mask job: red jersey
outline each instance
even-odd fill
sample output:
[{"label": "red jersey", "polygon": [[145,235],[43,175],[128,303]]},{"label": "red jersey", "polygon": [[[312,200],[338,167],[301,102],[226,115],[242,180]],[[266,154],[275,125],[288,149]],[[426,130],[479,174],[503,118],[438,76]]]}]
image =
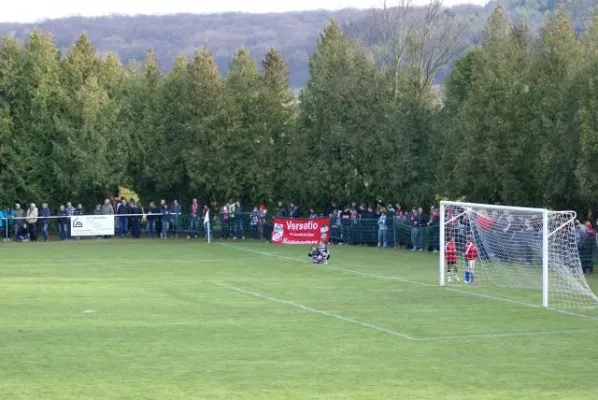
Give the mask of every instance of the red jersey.
[{"label": "red jersey", "polygon": [[457,258],[456,251],[456,246],[454,242],[449,242],[445,247],[445,256],[448,263],[456,263]]},{"label": "red jersey", "polygon": [[472,242],[467,242],[466,246],[465,247],[465,259],[469,261],[474,260],[476,259],[478,254],[476,245]]}]

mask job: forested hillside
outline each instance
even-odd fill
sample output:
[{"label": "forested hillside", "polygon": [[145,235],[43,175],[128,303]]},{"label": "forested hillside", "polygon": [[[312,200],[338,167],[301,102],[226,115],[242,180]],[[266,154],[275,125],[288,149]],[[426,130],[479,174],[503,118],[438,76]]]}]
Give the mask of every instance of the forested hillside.
[{"label": "forested hillside", "polygon": [[[32,28],[39,27],[42,31],[52,34],[60,50],[67,50],[84,31],[101,55],[111,51],[125,63],[132,59],[142,61],[147,50],[151,48],[156,52],[159,64],[163,71],[169,71],[172,67],[175,57],[181,53],[188,57],[197,49],[207,46],[214,55],[217,66],[222,74],[226,73],[231,58],[238,48],[245,46],[257,61],[264,57],[270,47],[279,50],[289,65],[292,88],[304,87],[309,77],[308,64],[309,57],[314,50],[320,33],[331,18],[335,19],[345,32],[357,32],[361,38],[371,35],[371,10],[344,10],[335,12],[327,11],[316,11],[276,14],[252,14],[232,13],[216,15],[193,15],[185,14],[162,16],[118,16],[95,18],[77,17],[45,21],[34,24],[16,24],[0,23],[0,36],[11,35],[23,42]],[[503,0],[503,5],[510,19],[515,22],[525,21],[532,31],[536,31],[545,21],[547,15],[554,12],[558,0]],[[449,12],[470,23],[464,37],[457,56],[470,45],[479,43],[484,25],[494,6],[490,4],[485,7],[462,6],[454,7]],[[587,10],[587,5],[594,4],[596,0],[578,0],[566,3],[572,11]],[[449,71],[445,68],[439,72],[435,82],[440,82]],[[390,5],[400,3],[389,1]]]}]

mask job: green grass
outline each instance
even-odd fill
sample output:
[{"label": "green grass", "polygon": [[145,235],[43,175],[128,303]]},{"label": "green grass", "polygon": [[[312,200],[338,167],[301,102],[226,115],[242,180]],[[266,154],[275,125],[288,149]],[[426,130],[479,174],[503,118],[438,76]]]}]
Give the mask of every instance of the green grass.
[{"label": "green grass", "polygon": [[[481,287],[436,288],[438,259],[432,255],[392,250],[346,247],[334,247],[330,266],[316,266],[295,260],[307,260],[305,247],[287,247],[254,243],[201,244],[195,241],[87,241],[66,243],[3,244],[0,277],[0,399],[433,399],[595,399],[598,389],[596,376],[598,321],[477,295],[500,297],[539,305],[540,299],[536,292],[498,290]],[[598,282],[593,275],[589,282],[597,292]]]}]

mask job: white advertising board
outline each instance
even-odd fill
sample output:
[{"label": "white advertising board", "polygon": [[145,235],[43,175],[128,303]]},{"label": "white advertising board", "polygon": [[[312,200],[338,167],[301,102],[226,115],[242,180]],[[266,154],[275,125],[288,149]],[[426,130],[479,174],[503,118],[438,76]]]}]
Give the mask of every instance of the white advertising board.
[{"label": "white advertising board", "polygon": [[114,215],[91,215],[87,216],[71,216],[71,236],[99,236],[114,235]]}]

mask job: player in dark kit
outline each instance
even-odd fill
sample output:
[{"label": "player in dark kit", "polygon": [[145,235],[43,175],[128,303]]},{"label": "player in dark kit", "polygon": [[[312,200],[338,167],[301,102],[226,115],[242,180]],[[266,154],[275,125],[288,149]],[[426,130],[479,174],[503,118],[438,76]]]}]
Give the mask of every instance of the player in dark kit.
[{"label": "player in dark kit", "polygon": [[318,264],[322,263],[326,264],[330,258],[330,256],[328,248],[324,241],[320,241],[318,246],[309,253],[308,255],[312,260],[314,264]]}]

